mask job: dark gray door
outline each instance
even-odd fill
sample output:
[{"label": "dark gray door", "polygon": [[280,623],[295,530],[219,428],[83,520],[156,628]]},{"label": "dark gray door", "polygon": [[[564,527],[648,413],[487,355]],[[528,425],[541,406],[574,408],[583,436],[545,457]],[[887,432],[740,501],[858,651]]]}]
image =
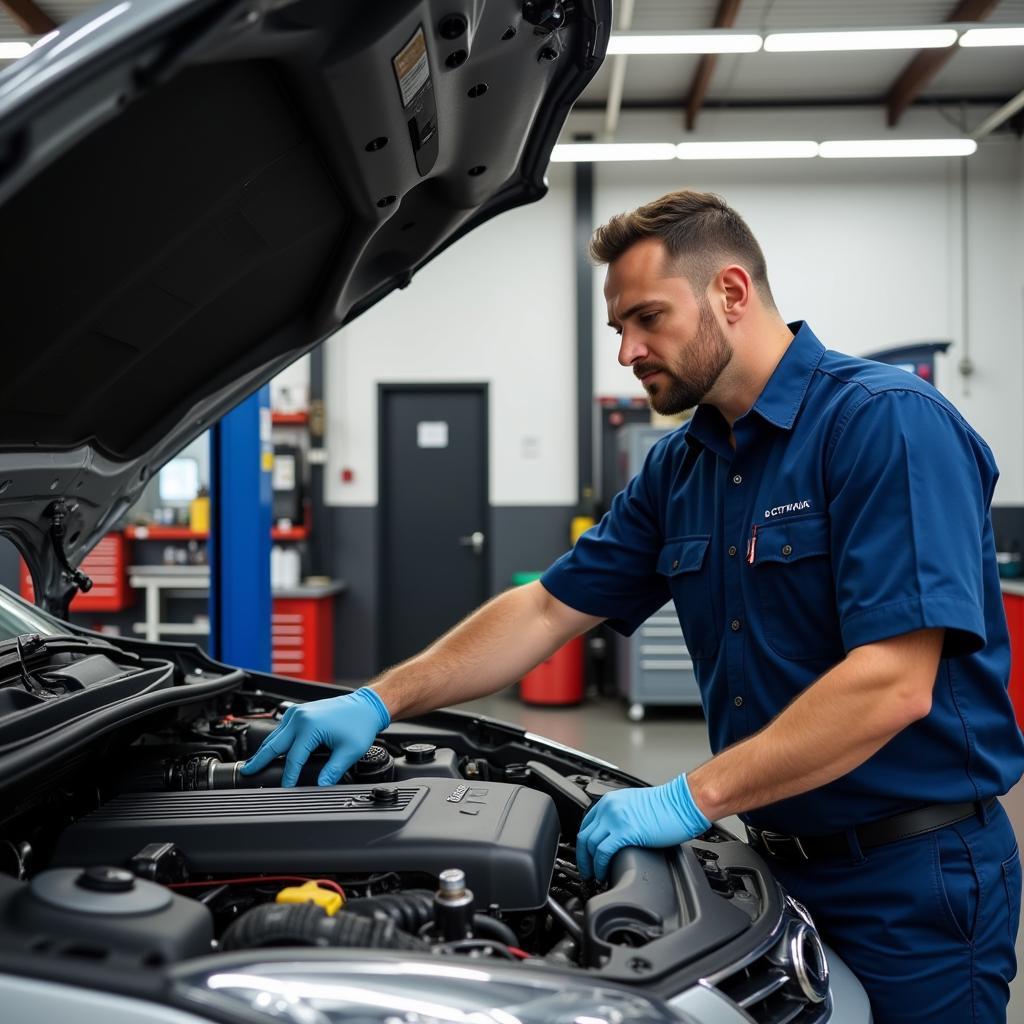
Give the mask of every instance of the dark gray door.
[{"label": "dark gray door", "polygon": [[382,525],[381,548],[381,654],[384,667],[392,665],[419,651],[481,603],[487,596],[488,491],[487,454],[487,398],[486,385],[380,386],[380,504]]}]

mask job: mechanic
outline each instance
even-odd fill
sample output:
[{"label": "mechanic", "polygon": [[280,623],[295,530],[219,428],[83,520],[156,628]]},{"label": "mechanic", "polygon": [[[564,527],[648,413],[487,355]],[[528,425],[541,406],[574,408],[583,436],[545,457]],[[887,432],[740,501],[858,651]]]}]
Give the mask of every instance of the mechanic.
[{"label": "mechanic", "polygon": [[760,246],[741,217],[714,195],[681,190],[616,218],[595,232],[590,255],[608,267],[605,288],[610,324],[622,336],[618,360],[642,381],[654,409],[667,415],[698,406],[690,424],[662,438],[606,516],[535,583],[500,594],[420,654],[349,695],[294,706],[243,770],[252,773],[286,752],[286,786],[318,745],[332,749],[319,783],[334,784],[390,721],[492,693],[520,677],[571,638],[603,621],[627,635],[672,598],[694,663],[715,757],[664,785],[618,791],[603,797],[585,816],[577,841],[580,872],[605,879],[612,854],[625,845],[667,847],[703,834],[713,819],[736,813],[784,886],[810,909],[823,936],[857,973],[871,999],[875,1022],[993,1022],[1005,1019],[1020,906],[1021,868],[1012,828],[998,800],[1024,771],[1024,745],[1008,695],[1009,647],[988,510],[998,473],[989,447],[934,388],[905,371],[825,350],[806,323],[785,324],[775,307]]}]

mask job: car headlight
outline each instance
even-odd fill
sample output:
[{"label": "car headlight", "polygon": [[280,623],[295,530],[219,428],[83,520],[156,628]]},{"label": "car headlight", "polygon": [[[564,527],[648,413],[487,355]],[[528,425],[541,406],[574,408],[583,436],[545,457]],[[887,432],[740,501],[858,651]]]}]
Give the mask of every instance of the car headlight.
[{"label": "car headlight", "polygon": [[694,1019],[659,1001],[627,989],[559,976],[544,977],[542,968],[532,972],[524,966],[514,970],[493,967],[404,960],[314,959],[315,954],[308,959],[239,963],[178,977],[176,994],[197,1011],[207,1008],[244,1022],[262,1019],[289,1024],[548,1024],[677,1024]]}]

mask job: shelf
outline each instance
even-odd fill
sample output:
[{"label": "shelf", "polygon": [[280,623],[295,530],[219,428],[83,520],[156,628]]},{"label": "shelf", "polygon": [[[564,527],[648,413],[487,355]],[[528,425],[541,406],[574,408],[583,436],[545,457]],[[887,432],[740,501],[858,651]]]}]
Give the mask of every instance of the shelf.
[{"label": "shelf", "polygon": [[272,528],[271,534],[272,540],[280,540],[303,541],[309,538],[310,531],[308,527],[302,526],[300,527],[280,528],[276,527]]},{"label": "shelf", "polygon": [[[128,526],[123,530],[127,539],[142,540],[176,540],[180,541],[197,540],[208,540],[208,534],[204,532],[197,532],[185,527],[156,525],[152,526]],[[303,541],[309,539],[310,529],[305,526],[286,528],[272,527],[271,535],[273,540],[289,541]]]},{"label": "shelf", "polygon": [[277,412],[272,412],[272,425],[290,425],[301,426],[308,425],[309,419],[309,413],[305,411],[293,413]]},{"label": "shelf", "polygon": [[205,532],[196,532],[185,526],[169,526],[163,525],[141,526],[130,525],[125,527],[124,534],[128,539],[149,540],[206,540],[209,535]]}]

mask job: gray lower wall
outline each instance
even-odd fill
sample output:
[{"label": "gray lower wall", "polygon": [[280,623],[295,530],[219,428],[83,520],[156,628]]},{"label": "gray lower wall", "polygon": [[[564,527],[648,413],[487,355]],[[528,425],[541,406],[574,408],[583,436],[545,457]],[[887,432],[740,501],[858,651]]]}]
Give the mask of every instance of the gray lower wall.
[{"label": "gray lower wall", "polygon": [[[348,590],[336,602],[335,625],[335,675],[342,680],[366,680],[378,671],[377,657],[378,635],[377,606],[378,512],[376,508],[331,506],[322,510],[329,520],[327,529],[331,542],[320,550],[326,563],[322,571],[348,583]],[[521,571],[542,571],[569,546],[570,521],[575,512],[574,506],[492,506],[489,541],[490,590],[493,595],[507,588],[514,573]]]}]

